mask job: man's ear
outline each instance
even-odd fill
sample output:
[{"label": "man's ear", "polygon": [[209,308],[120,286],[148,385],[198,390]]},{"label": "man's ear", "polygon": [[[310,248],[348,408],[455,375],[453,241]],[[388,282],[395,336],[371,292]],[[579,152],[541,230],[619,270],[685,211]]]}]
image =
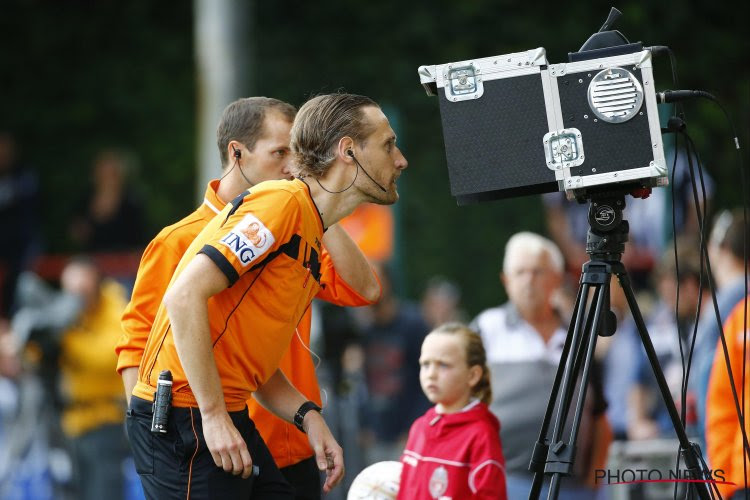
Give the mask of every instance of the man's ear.
[{"label": "man's ear", "polygon": [[229,162],[232,163],[241,159],[244,145],[238,141],[232,139],[227,145],[227,157]]},{"label": "man's ear", "polygon": [[[345,161],[349,162],[353,162],[354,150],[354,142],[352,138],[348,136],[343,136],[339,141],[337,147],[337,156]],[[351,154],[348,153],[351,152]]]}]

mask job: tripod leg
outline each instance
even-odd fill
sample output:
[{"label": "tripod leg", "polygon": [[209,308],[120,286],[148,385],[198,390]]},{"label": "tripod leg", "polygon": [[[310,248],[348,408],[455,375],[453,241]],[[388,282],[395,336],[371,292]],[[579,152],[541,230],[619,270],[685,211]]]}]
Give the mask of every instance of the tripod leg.
[{"label": "tripod leg", "polygon": [[[624,292],[627,302],[636,325],[643,346],[657,381],[658,386],[678,438],[687,468],[693,478],[709,479],[702,468],[695,448],[689,441],[674,403],[670,390],[659,365],[658,358],[651,341],[627,274],[624,268],[620,263],[616,274]],[[707,483],[691,483],[701,500],[709,500],[711,496],[711,491]]]},{"label": "tripod leg", "polygon": [[579,339],[580,333],[584,327],[584,313],[588,299],[590,285],[584,284],[578,291],[573,312],[574,323],[570,325],[563,348],[560,362],[558,366],[538,438],[534,448],[528,470],[534,473],[532,485],[529,495],[529,500],[537,500],[539,496],[544,477],[545,462],[549,447],[547,435],[557,399],[562,378],[566,367],[569,363],[568,359],[575,359],[574,355],[581,341],[577,341],[572,354],[571,349],[575,340]]},{"label": "tripod leg", "polygon": [[582,374],[571,431],[567,444],[561,440],[565,422],[567,418],[570,404],[574,395],[574,386],[577,381],[577,376],[580,369],[579,360],[569,379],[564,381],[564,393],[556,420],[545,472],[553,474],[547,499],[556,499],[559,494],[561,476],[570,474],[575,457],[577,439],[587,391],[591,365],[598,335],[603,316],[604,305],[608,303],[610,274],[606,272],[600,273],[594,272],[584,274],[584,279],[596,281],[595,292],[588,312],[586,326],[579,354],[583,358]]}]

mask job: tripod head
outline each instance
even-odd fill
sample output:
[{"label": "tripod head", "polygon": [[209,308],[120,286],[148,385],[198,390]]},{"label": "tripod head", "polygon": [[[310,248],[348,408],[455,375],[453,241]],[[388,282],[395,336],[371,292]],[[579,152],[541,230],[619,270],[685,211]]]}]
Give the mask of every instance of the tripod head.
[{"label": "tripod head", "polygon": [[587,199],[590,203],[588,214],[589,229],[587,235],[586,252],[593,261],[620,262],[628,238],[629,226],[628,221],[623,219],[623,211],[626,205],[625,197],[628,193],[637,198],[645,198],[650,194],[651,189],[640,186],[636,188],[626,188],[618,190],[611,190],[589,193],[586,199],[578,201],[585,202]]}]

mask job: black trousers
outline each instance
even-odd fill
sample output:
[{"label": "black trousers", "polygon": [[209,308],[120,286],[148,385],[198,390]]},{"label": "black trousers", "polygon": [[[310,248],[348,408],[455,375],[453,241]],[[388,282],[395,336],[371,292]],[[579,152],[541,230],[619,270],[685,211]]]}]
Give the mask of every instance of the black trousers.
[{"label": "black trousers", "polygon": [[185,499],[200,500],[294,499],[294,491],[278,469],[269,451],[246,410],[229,413],[230,417],[247,444],[254,465],[259,466],[259,476],[245,479],[227,472],[216,466],[203,438],[201,417],[198,408],[171,408],[167,433],[158,435],[150,432],[152,415],[151,402],[132,396],[127,416],[128,435],[133,449],[135,465],[147,498],[157,500]]},{"label": "black trousers", "polygon": [[295,491],[295,500],[319,500],[322,498],[321,481],[321,473],[319,470],[314,456],[294,464],[280,469],[287,481],[291,484]]}]

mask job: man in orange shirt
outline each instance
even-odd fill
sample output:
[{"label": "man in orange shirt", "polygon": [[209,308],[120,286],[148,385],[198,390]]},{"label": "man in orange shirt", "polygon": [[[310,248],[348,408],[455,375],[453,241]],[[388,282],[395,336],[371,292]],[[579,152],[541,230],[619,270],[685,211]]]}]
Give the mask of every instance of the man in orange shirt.
[{"label": "man in orange shirt", "polygon": [[[129,431],[144,488],[150,496],[161,498],[187,493],[202,496],[219,491],[222,498],[273,497],[273,492],[260,493],[254,486],[273,476],[273,462],[266,459],[268,452],[243,408],[245,400],[253,393],[276,413],[307,433],[319,468],[329,473],[323,490],[328,491],[343,478],[342,453],[320,415],[319,408],[296,391],[277,368],[301,316],[323,283],[320,257],[322,232],[364,202],[387,204],[397,201],[396,180],[407,163],[395,144],[395,136],[380,108],[370,99],[345,93],[314,98],[300,110],[292,130],[292,148],[303,180],[268,182],[237,198],[209,223],[189,247],[175,272],[147,342],[131,404]],[[150,407],[160,370],[169,369],[174,377],[171,423],[176,433],[153,437],[149,431]],[[260,477],[250,481],[251,465],[260,461]],[[291,494],[278,491],[279,498],[291,498]]]},{"label": "man in orange shirt", "polygon": [[[289,133],[295,113],[293,106],[274,99],[262,98],[246,98],[234,102],[225,109],[217,131],[217,140],[224,172],[222,179],[211,182],[207,188],[203,204],[193,213],[179,222],[163,229],[149,245],[142,258],[131,301],[123,317],[123,334],[116,348],[118,355],[118,371],[122,373],[126,394],[130,398],[145,345],[160,303],[172,275],[185,250],[199,232],[225,205],[224,200],[232,199],[245,189],[264,180],[290,177]],[[379,296],[379,286],[365,259],[343,230],[333,225],[323,239],[323,244],[331,250],[332,256],[324,248],[321,257],[326,287],[318,297],[338,304],[352,306],[372,303]],[[305,436],[261,407],[252,399],[248,401],[251,416],[272,450],[274,458],[288,481],[295,486],[298,498],[320,498],[320,479],[312,451]],[[320,405],[320,395],[314,368],[308,352],[311,312],[307,310],[299,325],[289,350],[282,360],[281,367],[292,382],[308,398]]]},{"label": "man in orange shirt", "polygon": [[750,475],[750,468],[746,468],[750,462],[745,456],[744,439],[732,393],[732,385],[735,387],[740,406],[745,409],[744,427],[746,435],[750,436],[750,399],[750,377],[745,377],[745,384],[743,388],[743,358],[745,343],[750,332],[750,297],[746,297],[733,309],[723,327],[732,374],[730,380],[721,340],[717,344],[712,371],[709,382],[706,406],[706,441],[708,458],[716,480],[724,480],[725,484],[716,484],[724,499],[746,498],[746,494],[750,492],[750,485],[746,482]]}]

